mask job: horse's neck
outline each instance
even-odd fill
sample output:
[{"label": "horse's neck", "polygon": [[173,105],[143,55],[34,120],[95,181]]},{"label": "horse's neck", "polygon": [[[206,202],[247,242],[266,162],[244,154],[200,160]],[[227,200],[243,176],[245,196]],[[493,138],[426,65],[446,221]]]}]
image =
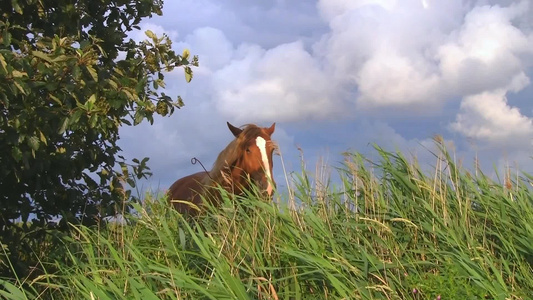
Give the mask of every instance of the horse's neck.
[{"label": "horse's neck", "polygon": [[238,154],[239,143],[243,142],[237,138],[232,141],[224,150],[222,150],[218,156],[213,168],[209,173],[209,175],[204,182],[205,185],[214,187],[218,186],[223,188],[230,193],[236,193],[236,188],[242,179],[241,177],[242,171],[236,168],[230,168],[230,164],[237,160]]},{"label": "horse's neck", "polygon": [[204,185],[216,188],[221,187],[229,193],[234,194],[238,194],[242,193],[243,186],[244,182],[244,178],[242,176],[242,170],[235,168],[230,170],[227,167],[217,171],[212,170],[204,181]]}]

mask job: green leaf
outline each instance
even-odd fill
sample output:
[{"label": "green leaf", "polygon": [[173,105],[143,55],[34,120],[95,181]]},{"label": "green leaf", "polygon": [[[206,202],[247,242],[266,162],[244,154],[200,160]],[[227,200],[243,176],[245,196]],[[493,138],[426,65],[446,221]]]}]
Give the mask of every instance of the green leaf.
[{"label": "green leaf", "polygon": [[40,137],[40,141],[47,146],[48,145],[47,140],[45,136],[42,131],[39,131]]},{"label": "green leaf", "polygon": [[141,162],[141,165],[145,166],[147,162],[148,162],[150,158],[148,157],[144,157]]},{"label": "green leaf", "polygon": [[25,90],[19,81],[20,80],[16,80],[12,82],[14,83],[14,84],[21,93],[25,95],[27,94]]},{"label": "green leaf", "polygon": [[85,105],[88,111],[92,111],[94,107],[94,105],[96,101],[96,94],[92,94],[87,101],[86,105]]},{"label": "green leaf", "polygon": [[182,96],[178,96],[177,99],[176,104],[178,108],[183,107],[185,105],[182,98],[180,97]]},{"label": "green leaf", "polygon": [[138,97],[127,88],[124,88],[120,90],[127,96],[128,100],[133,101],[135,101],[137,98]]},{"label": "green leaf", "polygon": [[193,76],[193,73],[191,68],[187,66],[184,68],[185,74],[185,78],[188,83],[192,80]]},{"label": "green leaf", "polygon": [[121,168],[122,172],[125,177],[128,177],[129,175],[129,173],[126,163],[122,162],[119,162],[119,164]]},{"label": "green leaf", "polygon": [[66,130],[67,127],[69,123],[69,117],[66,117],[63,121],[61,126],[59,130],[58,129],[58,134],[62,135]]},{"label": "green leaf", "polygon": [[182,249],[186,249],[186,240],[185,233],[181,227],[178,228],[178,229],[180,245]]},{"label": "green leaf", "polygon": [[74,113],[72,115],[69,122],[69,125],[77,124],[82,115],[85,113],[82,109],[76,109]]},{"label": "green leaf", "polygon": [[12,6],[16,13],[20,14],[21,16],[23,13],[22,8],[20,6],[17,0],[13,0],[11,1],[12,5]]},{"label": "green leaf", "polygon": [[45,61],[51,63],[52,61],[52,60],[49,55],[43,52],[39,51],[32,51],[32,55]]},{"label": "green leaf", "polygon": [[62,104],[61,100],[52,94],[49,94],[49,97],[55,102],[59,105],[62,106],[63,102]]},{"label": "green leaf", "polygon": [[0,53],[0,65],[2,66],[3,70],[3,71],[7,73],[7,64],[4,56],[2,56],[4,55]]},{"label": "green leaf", "polygon": [[86,66],[86,68],[89,73],[94,81],[96,82],[98,81],[98,77],[97,73],[93,67],[91,66]]},{"label": "green leaf", "polygon": [[94,128],[95,127],[98,120],[98,114],[94,113],[92,114],[91,115],[91,116],[89,120],[89,126],[90,128]]},{"label": "green leaf", "polygon": [[160,115],[165,116],[168,114],[168,105],[163,101],[158,101],[156,108],[156,112]]},{"label": "green leaf", "polygon": [[12,40],[12,36],[10,32],[6,29],[5,29],[0,37],[0,41],[1,40],[3,41],[3,45],[6,47],[10,45]]},{"label": "green leaf", "polygon": [[144,283],[142,278],[128,277],[128,283],[129,281],[131,287],[130,289],[133,293],[134,294],[136,299],[151,299],[156,300],[160,299],[156,294],[147,287],[146,283]]},{"label": "green leaf", "polygon": [[31,136],[28,140],[28,145],[29,145],[31,149],[35,150],[35,151],[39,149],[40,144],[39,139],[35,136]]},{"label": "green leaf", "polygon": [[150,30],[146,30],[145,33],[149,38],[154,39],[156,38],[155,34]]},{"label": "green leaf", "polygon": [[140,124],[145,117],[145,115],[144,111],[140,110],[137,110],[134,116],[134,125],[136,125]]},{"label": "green leaf", "polygon": [[53,59],[52,61],[55,62],[63,62],[68,60],[69,58],[69,56],[63,55],[59,55],[59,56]]},{"label": "green leaf", "polygon": [[12,76],[16,78],[21,78],[19,77],[27,76],[27,73],[26,72],[22,72],[17,70],[13,70],[12,72]]},{"label": "green leaf", "polygon": [[114,79],[112,79],[106,82],[112,87],[112,88],[116,90],[118,88],[118,84],[116,83]]},{"label": "green leaf", "polygon": [[74,65],[72,68],[72,76],[73,76],[75,80],[79,80],[81,74],[81,70],[79,66],[78,65]]},{"label": "green leaf", "polygon": [[3,288],[0,291],[0,296],[2,296],[2,299],[27,299],[34,298],[30,295],[26,295],[29,293],[24,288],[13,285],[11,282],[0,279],[0,284]]},{"label": "green leaf", "polygon": [[14,161],[20,162],[22,159],[22,152],[19,147],[13,147],[11,151],[12,157],[16,160]]}]

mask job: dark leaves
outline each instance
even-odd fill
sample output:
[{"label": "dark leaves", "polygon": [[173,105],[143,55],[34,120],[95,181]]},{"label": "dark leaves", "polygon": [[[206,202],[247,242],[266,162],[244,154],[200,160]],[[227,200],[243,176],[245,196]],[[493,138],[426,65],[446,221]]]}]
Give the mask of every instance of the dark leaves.
[{"label": "dark leaves", "polygon": [[[11,0],[0,2],[2,17],[0,21],[0,161],[2,165],[0,172],[0,230],[5,230],[12,220],[25,224],[29,217],[37,218],[32,222],[46,224],[51,217],[61,215],[69,222],[94,222],[116,211],[115,206],[127,202],[130,194],[122,184],[135,185],[135,180],[150,176],[147,158],[129,165],[118,157],[120,150],[117,144],[120,125],[136,125],[145,120],[153,122],[153,114],[170,115],[178,105],[160,90],[165,87],[164,73],[179,67],[186,68],[188,82],[192,77],[191,66],[197,66],[196,56],[189,65],[190,54],[186,51],[182,57],[172,50],[172,43],[166,35],[158,37],[152,32],[147,32],[148,40],[140,43],[125,39],[127,32],[137,26],[142,19],[161,12],[162,1],[130,1],[104,0],[100,1],[80,0],[74,5],[68,1],[31,1]],[[11,245],[13,254],[18,252],[16,243]],[[119,59],[119,53],[125,53],[125,58]],[[3,242],[15,241],[8,238]]]}]

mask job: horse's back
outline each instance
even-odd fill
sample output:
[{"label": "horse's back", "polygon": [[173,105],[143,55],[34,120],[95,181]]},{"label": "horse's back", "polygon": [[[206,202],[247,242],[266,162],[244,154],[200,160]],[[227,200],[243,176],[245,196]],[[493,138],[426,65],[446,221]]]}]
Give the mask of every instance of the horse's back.
[{"label": "horse's back", "polygon": [[182,213],[191,213],[196,210],[190,203],[194,204],[195,206],[200,207],[202,202],[203,186],[202,182],[206,176],[207,176],[205,172],[200,172],[184,177],[178,180],[172,184],[168,191],[169,197],[175,209]]}]

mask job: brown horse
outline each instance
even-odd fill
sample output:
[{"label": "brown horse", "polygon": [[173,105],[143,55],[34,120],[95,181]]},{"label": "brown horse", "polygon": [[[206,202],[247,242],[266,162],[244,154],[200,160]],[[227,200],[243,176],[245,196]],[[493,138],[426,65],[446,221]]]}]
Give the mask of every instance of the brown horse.
[{"label": "brown horse", "polygon": [[215,206],[220,200],[220,187],[232,194],[241,195],[250,188],[252,184],[271,197],[275,183],[272,176],[272,155],[276,145],[270,140],[275,128],[275,122],[270,128],[262,128],[252,124],[244,126],[241,130],[227,122],[229,128],[235,138],[218,156],[211,171],[203,171],[182,178],[173,183],[168,192],[169,198],[176,209],[182,213],[196,214],[202,203],[202,198],[209,199]]}]

